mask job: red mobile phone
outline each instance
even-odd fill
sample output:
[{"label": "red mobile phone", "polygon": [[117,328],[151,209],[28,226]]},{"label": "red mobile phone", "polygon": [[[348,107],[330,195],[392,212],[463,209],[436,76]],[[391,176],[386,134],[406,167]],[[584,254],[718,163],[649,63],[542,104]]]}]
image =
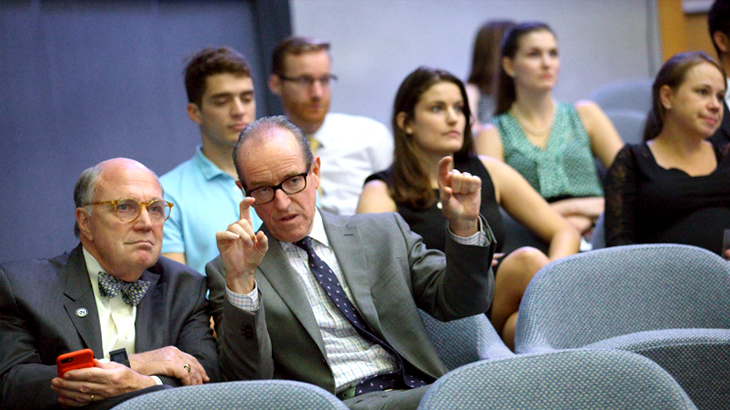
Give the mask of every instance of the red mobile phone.
[{"label": "red mobile phone", "polygon": [[56,361],[57,363],[57,371],[58,377],[63,377],[63,374],[67,371],[82,368],[94,367],[94,358],[93,351],[88,348],[64,354],[58,356]]}]

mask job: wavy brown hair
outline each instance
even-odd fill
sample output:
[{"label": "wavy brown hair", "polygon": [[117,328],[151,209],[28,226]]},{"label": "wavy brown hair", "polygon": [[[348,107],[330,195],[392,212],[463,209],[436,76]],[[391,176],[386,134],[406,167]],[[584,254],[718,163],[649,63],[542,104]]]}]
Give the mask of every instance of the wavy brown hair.
[{"label": "wavy brown hair", "polygon": [[433,191],[429,178],[429,174],[421,158],[425,156],[412,134],[407,134],[398,124],[397,118],[400,113],[406,113],[404,124],[414,119],[415,107],[424,93],[437,83],[447,82],[455,84],[459,88],[464,104],[463,110],[465,117],[464,142],[460,150],[454,154],[455,159],[464,159],[474,152],[474,144],[471,129],[471,114],[467,101],[466,91],[463,82],[447,71],[421,66],[407,76],[398,89],[394,103],[392,117],[392,124],[395,146],[392,177],[387,182],[391,195],[396,203],[404,203],[415,209],[420,210],[429,208],[437,199]]}]

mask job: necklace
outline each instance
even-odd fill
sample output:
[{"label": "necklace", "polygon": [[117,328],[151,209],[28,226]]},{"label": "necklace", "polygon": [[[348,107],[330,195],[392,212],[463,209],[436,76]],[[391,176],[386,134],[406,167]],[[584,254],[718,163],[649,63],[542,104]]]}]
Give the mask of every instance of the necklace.
[{"label": "necklace", "polygon": [[513,116],[518,122],[522,128],[530,134],[536,136],[540,137],[548,135],[550,133],[553,123],[556,105],[554,101],[552,101],[550,119],[550,121],[545,128],[539,129],[532,127],[527,121],[521,111],[516,104],[513,104],[510,111]]}]

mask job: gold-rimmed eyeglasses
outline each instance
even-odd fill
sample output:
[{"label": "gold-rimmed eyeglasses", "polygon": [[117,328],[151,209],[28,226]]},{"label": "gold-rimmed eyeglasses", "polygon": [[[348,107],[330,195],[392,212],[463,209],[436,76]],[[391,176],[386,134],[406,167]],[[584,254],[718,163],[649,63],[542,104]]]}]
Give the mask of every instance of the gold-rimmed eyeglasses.
[{"label": "gold-rimmed eyeglasses", "polygon": [[157,223],[165,222],[169,217],[171,209],[174,204],[160,199],[154,199],[147,203],[142,203],[135,199],[127,198],[121,200],[93,202],[87,205],[104,205],[109,204],[113,205],[113,212],[118,218],[124,222],[132,222],[136,220],[141,213],[142,206],[145,206],[151,221]]},{"label": "gold-rimmed eyeglasses", "polygon": [[311,164],[308,164],[305,172],[289,177],[284,180],[279,184],[275,186],[264,186],[250,190],[245,190],[247,195],[256,199],[255,204],[258,205],[266,204],[273,201],[276,194],[276,190],[280,189],[288,195],[294,195],[304,190],[307,185],[307,176],[311,168]]}]

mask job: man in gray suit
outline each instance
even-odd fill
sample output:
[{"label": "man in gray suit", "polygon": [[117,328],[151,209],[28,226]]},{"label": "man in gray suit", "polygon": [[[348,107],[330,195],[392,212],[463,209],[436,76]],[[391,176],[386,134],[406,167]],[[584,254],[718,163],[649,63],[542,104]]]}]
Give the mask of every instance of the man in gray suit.
[{"label": "man in gray suit", "polygon": [[[479,216],[481,182],[478,177],[449,170],[451,158],[443,158],[439,175],[441,207],[450,224],[445,253],[426,249],[421,240],[396,213],[337,216],[315,208],[321,160],[312,155],[305,135],[282,116],[257,120],[243,131],[233,151],[241,188],[247,196],[241,204],[241,218],[216,236],[221,255],[206,266],[219,339],[222,372],[227,380],[281,378],[313,383],[336,394],[351,408],[416,408],[428,385],[446,372],[417,313],[419,308],[444,321],[486,312],[491,303],[494,281],[490,267],[495,243],[486,221]],[[252,204],[265,225],[257,233],[250,227],[249,208]]]},{"label": "man in gray suit", "polygon": [[[205,279],[202,275],[178,263],[160,256],[163,224],[172,205],[163,200],[163,190],[154,173],[136,161],[119,158],[103,162],[84,171],[77,182],[74,193],[76,222],[75,231],[81,242],[73,251],[54,258],[10,263],[0,266],[0,409],[41,409],[84,406],[90,409],[106,409],[133,396],[171,386],[199,384],[220,379],[215,340],[210,328]],[[57,377],[56,356],[85,348],[93,349],[95,367],[68,371],[62,378]]]}]

